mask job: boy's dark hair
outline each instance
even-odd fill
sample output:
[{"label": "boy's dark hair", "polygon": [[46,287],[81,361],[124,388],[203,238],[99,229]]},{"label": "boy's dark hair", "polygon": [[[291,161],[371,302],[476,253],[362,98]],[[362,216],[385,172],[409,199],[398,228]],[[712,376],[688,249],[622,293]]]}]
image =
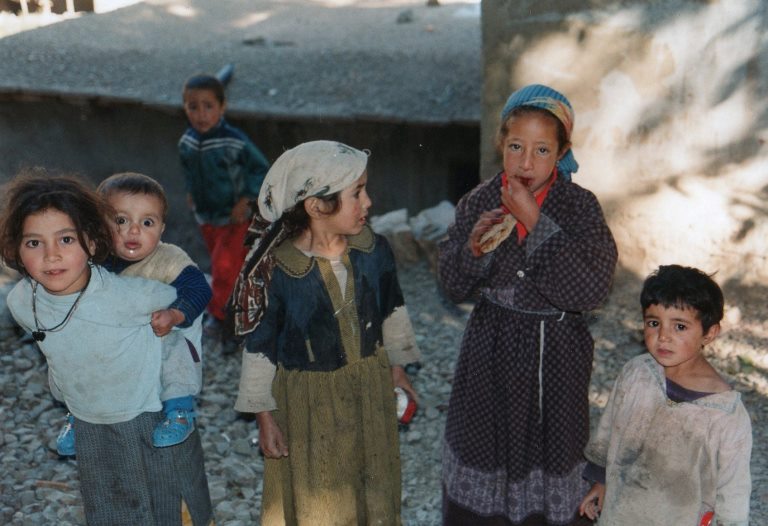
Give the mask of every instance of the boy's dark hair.
[{"label": "boy's dark hair", "polygon": [[[306,199],[296,204],[290,209],[283,213],[281,219],[287,237],[292,237],[306,230],[310,225],[310,217],[307,213],[304,204]],[[331,216],[338,212],[341,206],[340,191],[335,193],[321,196],[313,196],[324,202],[329,209],[323,212],[326,215]]]},{"label": "boy's dark hair", "polygon": [[225,88],[223,83],[215,76],[207,74],[198,74],[189,78],[184,84],[183,93],[184,94],[191,90],[206,90],[211,91],[219,102],[222,105],[225,101]]},{"label": "boy's dark hair", "polygon": [[139,194],[155,196],[161,201],[161,218],[165,223],[168,207],[168,203],[165,191],[160,183],[154,179],[144,174],[132,172],[122,172],[108,177],[99,184],[97,192],[107,200],[114,193],[125,193],[133,195]]},{"label": "boy's dark hair", "polygon": [[666,308],[673,307],[682,309],[691,308],[696,311],[705,333],[714,325],[720,322],[723,317],[724,301],[722,290],[713,279],[699,269],[677,265],[660,266],[660,267],[645,280],[640,297],[640,301],[643,311],[652,305],[661,305]]},{"label": "boy's dark hair", "polygon": [[500,124],[496,134],[496,147],[500,152],[503,145],[503,141],[508,131],[508,126],[510,121],[513,117],[517,117],[525,115],[538,114],[546,117],[556,124],[557,128],[558,154],[568,142],[568,137],[566,129],[562,122],[552,113],[545,109],[533,106],[523,106],[516,107],[510,111],[506,119]]},{"label": "boy's dark hair", "polygon": [[20,258],[19,251],[23,237],[24,222],[28,216],[48,210],[56,210],[69,216],[75,227],[79,244],[88,255],[89,251],[87,240],[95,244],[95,250],[90,259],[98,263],[103,262],[112,251],[112,234],[106,219],[109,209],[100,196],[81,180],[73,176],[50,176],[43,169],[35,169],[22,172],[5,186],[4,206],[0,221],[0,258],[10,267],[25,274]]}]

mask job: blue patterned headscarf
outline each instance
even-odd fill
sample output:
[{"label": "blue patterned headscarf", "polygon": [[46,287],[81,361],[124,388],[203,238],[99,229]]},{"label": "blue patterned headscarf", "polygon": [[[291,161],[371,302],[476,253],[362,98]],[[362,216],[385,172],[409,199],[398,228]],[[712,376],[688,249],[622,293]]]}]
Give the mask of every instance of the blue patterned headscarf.
[{"label": "blue patterned headscarf", "polygon": [[[527,106],[545,109],[554,115],[564,126],[567,140],[570,141],[575,118],[572,106],[565,96],[550,87],[538,84],[533,84],[519,89],[510,95],[501,113],[501,122],[503,123],[514,109],[523,106]],[[574,157],[571,148],[557,163],[558,174],[570,182],[573,173],[577,172],[579,166]]]}]

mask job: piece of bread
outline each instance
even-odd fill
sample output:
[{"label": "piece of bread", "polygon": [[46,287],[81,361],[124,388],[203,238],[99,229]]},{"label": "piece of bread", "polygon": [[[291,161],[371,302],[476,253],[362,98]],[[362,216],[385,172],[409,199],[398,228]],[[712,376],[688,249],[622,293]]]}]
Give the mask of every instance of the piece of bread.
[{"label": "piece of bread", "polygon": [[502,221],[494,225],[486,232],[482,235],[479,241],[480,251],[485,254],[494,250],[506,239],[510,236],[516,225],[516,221],[511,214],[505,214]]}]

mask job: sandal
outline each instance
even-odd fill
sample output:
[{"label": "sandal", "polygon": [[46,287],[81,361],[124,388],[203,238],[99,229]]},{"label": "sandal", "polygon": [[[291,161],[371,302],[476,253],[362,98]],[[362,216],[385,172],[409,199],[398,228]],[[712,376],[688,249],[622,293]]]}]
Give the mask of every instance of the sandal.
[{"label": "sandal", "polygon": [[56,449],[58,454],[63,457],[76,456],[75,445],[74,418],[70,413],[68,413],[66,423],[59,433],[56,439]]},{"label": "sandal", "polygon": [[196,415],[193,410],[178,409],[174,409],[166,413],[166,419],[158,424],[154,430],[152,439],[154,447],[167,447],[176,445],[182,443],[191,435],[195,428],[194,420]]}]

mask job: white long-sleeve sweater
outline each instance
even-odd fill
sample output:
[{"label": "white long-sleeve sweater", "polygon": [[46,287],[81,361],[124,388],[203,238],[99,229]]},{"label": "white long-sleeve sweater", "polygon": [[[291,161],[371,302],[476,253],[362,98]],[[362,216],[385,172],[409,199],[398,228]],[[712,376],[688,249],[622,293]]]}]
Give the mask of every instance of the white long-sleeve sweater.
[{"label": "white long-sleeve sweater", "polygon": [[[96,424],[111,424],[131,420],[143,412],[160,410],[161,339],[155,336],[150,325],[151,312],[164,308],[176,298],[175,288],[155,281],[117,276],[96,265],[92,270],[90,281],[70,320],[60,331],[46,333],[39,346],[46,358],[54,382],[72,414],[79,419]],[[62,296],[48,294],[42,286],[38,286],[36,305],[38,322],[41,327],[53,327],[63,320],[76,298],[78,293]],[[25,330],[31,332],[36,329],[32,308],[32,283],[24,278],[10,292],[7,302],[12,315]]]},{"label": "white long-sleeve sweater", "polygon": [[750,419],[738,392],[730,391],[709,395],[691,402],[675,403],[667,398],[664,370],[650,354],[644,354],[629,361],[624,367],[615,385],[598,427],[585,452],[589,461],[606,468],[606,495],[599,522],[599,526],[624,526],[628,524],[697,526],[704,512],[715,510],[715,524],[722,526],[746,526],[748,522],[751,481],[749,468],[752,440]]}]

